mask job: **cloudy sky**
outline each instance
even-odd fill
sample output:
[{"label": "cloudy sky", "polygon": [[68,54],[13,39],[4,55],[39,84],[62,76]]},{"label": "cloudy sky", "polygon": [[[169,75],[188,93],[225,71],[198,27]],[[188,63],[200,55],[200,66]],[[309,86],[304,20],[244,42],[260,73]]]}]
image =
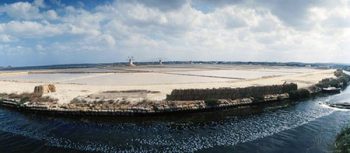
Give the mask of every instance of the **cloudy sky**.
[{"label": "cloudy sky", "polygon": [[0,0],[0,66],[11,65],[15,66],[78,63],[103,63],[125,61],[128,56],[134,56],[137,61],[149,61],[161,58],[167,60],[213,60],[236,61],[270,61],[287,62],[291,61],[308,62],[327,62],[350,63],[350,2],[346,0],[330,0],[326,1],[312,0],[184,0],[175,1],[161,0],[83,0],[79,1],[63,0],[34,0],[30,1]]}]

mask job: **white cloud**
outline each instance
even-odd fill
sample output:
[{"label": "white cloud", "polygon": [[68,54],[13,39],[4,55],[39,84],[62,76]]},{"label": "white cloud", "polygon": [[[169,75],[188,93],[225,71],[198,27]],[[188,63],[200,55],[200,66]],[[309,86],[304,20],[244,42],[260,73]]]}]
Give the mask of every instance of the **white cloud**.
[{"label": "white cloud", "polygon": [[13,37],[12,39],[10,35],[2,34],[4,35],[0,35],[0,42],[8,43],[9,42],[13,41]]},{"label": "white cloud", "polygon": [[53,20],[57,19],[58,15],[57,15],[56,11],[52,10],[39,10],[45,8],[46,6],[43,0],[36,0],[32,3],[26,2],[18,2],[10,4],[5,4],[1,6],[0,7],[0,14],[3,13],[16,20],[36,20],[40,19]]},{"label": "white cloud", "polygon": [[34,0],[33,5],[39,7],[45,7],[45,5],[44,0]]},{"label": "white cloud", "polygon": [[[15,40],[29,50],[36,50],[56,52],[62,55],[66,53],[84,54],[91,52],[91,63],[97,54],[110,54],[122,56],[128,56],[132,54],[142,60],[153,56],[157,57],[164,56],[170,60],[222,60],[293,61],[316,62],[341,62],[347,62],[343,55],[350,55],[345,51],[350,49],[349,43],[350,39],[350,11],[348,2],[340,0],[340,5],[334,4],[321,4],[313,5],[309,3],[304,6],[298,0],[298,6],[303,6],[299,8],[301,14],[296,15],[301,19],[288,19],[293,15],[282,9],[291,10],[290,6],[277,7],[285,4],[264,5],[251,0],[249,4],[233,3],[222,1],[219,6],[207,11],[200,10],[198,6],[194,7],[192,2],[188,0],[181,3],[171,4],[164,3],[157,5],[159,1],[153,1],[148,3],[135,0],[131,1],[118,1],[101,5],[89,10],[72,6],[59,5],[59,9],[53,9],[47,6],[43,1],[38,0],[32,3],[19,2],[0,6],[0,12],[4,13],[13,20],[0,23],[0,41],[9,43]],[[114,58],[106,56],[105,62],[111,62]],[[19,51],[18,47],[14,46],[13,51]]]},{"label": "white cloud", "polygon": [[105,40],[105,43],[109,46],[114,46],[116,43],[115,39],[110,35],[102,35],[101,38],[104,42]]},{"label": "white cloud", "polygon": [[52,10],[48,10],[45,14],[46,17],[51,20],[55,20],[59,18],[56,12],[57,11]]},{"label": "white cloud", "polygon": [[59,25],[53,25],[49,23],[41,23],[33,21],[11,21],[7,23],[0,24],[0,27],[2,27],[4,33],[15,36],[20,39],[21,38],[25,38],[42,37],[55,36],[53,35],[61,34],[62,32],[62,30]]},{"label": "white cloud", "polygon": [[5,4],[2,6],[0,6],[0,12],[5,13],[9,16],[15,19],[37,19],[41,16],[39,12],[39,9],[28,2],[15,2],[17,3],[9,4]]}]

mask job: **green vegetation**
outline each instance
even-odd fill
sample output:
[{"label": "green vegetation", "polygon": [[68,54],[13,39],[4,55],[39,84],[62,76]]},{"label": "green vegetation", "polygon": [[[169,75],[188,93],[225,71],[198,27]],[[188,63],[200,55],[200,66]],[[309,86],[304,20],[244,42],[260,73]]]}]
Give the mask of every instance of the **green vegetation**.
[{"label": "green vegetation", "polygon": [[216,99],[207,99],[204,101],[207,106],[218,106],[219,104],[218,100]]},{"label": "green vegetation", "polygon": [[19,104],[22,104],[29,101],[30,102],[56,102],[59,100],[51,98],[47,96],[39,96],[35,95],[32,93],[23,93],[19,94],[13,93],[10,94],[0,93],[0,99],[15,99],[19,100]]},{"label": "green vegetation", "polygon": [[312,90],[310,91],[318,91],[323,89],[321,88],[334,87],[339,88],[343,88],[347,87],[350,80],[350,76],[346,74],[341,70],[338,70],[334,72],[334,76],[335,74],[336,78],[327,78],[320,81],[316,84],[308,89]]},{"label": "green vegetation", "polygon": [[341,86],[341,81],[339,79],[327,78],[322,80],[317,84],[316,85],[317,87],[324,88],[331,87],[335,87],[339,88],[343,86]]},{"label": "green vegetation", "polygon": [[349,81],[350,81],[350,76],[346,74],[341,70],[338,70],[334,72],[334,74],[337,78],[336,79],[332,78],[329,78],[321,80],[320,82],[316,84],[316,86],[321,88],[332,87],[342,88],[347,86]]},{"label": "green vegetation", "polygon": [[277,85],[257,86],[253,86],[241,88],[228,88],[196,89],[174,89],[169,96],[168,94],[167,96],[167,100],[194,100],[215,99],[237,99],[253,97],[255,98],[264,97],[265,95],[274,94],[280,94],[287,93],[298,89],[297,84],[291,83],[289,84]]},{"label": "green vegetation", "polygon": [[335,144],[334,152],[337,153],[350,153],[350,127],[346,127],[348,128],[345,128],[337,135],[336,140],[334,146]]},{"label": "green vegetation", "polygon": [[290,99],[295,100],[302,99],[310,97],[310,92],[306,89],[299,89],[297,90],[296,90],[289,92]]},{"label": "green vegetation", "polygon": [[7,95],[8,94],[2,93],[0,93],[0,100],[6,97]]}]

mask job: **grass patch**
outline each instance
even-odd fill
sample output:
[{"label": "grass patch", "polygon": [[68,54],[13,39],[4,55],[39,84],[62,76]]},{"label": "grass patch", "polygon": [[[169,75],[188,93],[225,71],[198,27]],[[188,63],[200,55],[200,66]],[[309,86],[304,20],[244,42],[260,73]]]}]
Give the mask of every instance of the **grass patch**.
[{"label": "grass patch", "polygon": [[350,153],[350,126],[346,128],[345,128],[337,135],[336,140],[334,146],[335,144],[334,152],[337,153]]},{"label": "grass patch", "polygon": [[293,91],[289,92],[290,99],[295,100],[304,99],[310,97],[310,92],[306,89],[300,89]]},{"label": "grass patch", "polygon": [[22,104],[26,102],[56,102],[59,100],[46,96],[38,96],[32,93],[28,93],[24,92],[26,93],[19,93],[21,94],[14,93],[8,94],[2,93],[4,94],[0,94],[0,99],[15,99],[19,100],[19,104]]},{"label": "grass patch", "polygon": [[219,104],[218,99],[207,99],[204,101],[207,106],[218,106]]}]

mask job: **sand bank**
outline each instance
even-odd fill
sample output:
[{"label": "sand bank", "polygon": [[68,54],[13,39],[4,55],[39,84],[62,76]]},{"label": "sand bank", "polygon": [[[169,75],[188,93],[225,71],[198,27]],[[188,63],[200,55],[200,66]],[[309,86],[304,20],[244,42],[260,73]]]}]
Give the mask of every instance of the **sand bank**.
[{"label": "sand bank", "polygon": [[[299,88],[304,88],[312,85],[325,78],[330,78],[335,77],[333,68],[328,70],[307,68],[291,67],[257,66],[252,66],[246,65],[242,66],[212,65],[202,65],[198,66],[188,65],[175,65],[171,66],[146,66],[131,68],[125,67],[112,69],[108,67],[105,74],[103,69],[99,69],[98,73],[72,73],[75,69],[71,69],[64,71],[59,69],[59,73],[55,73],[55,70],[50,70],[49,73],[41,74],[40,71],[32,71],[36,73],[19,72],[21,71],[0,73],[0,93],[12,93],[33,92],[34,86],[49,83],[55,84],[58,92],[46,94],[53,98],[57,98],[59,103],[68,103],[73,99],[77,97],[82,97],[107,91],[143,90],[154,91],[158,91],[151,94],[143,95],[139,96],[143,98],[131,98],[130,101],[138,102],[144,99],[153,100],[162,100],[174,89],[201,88],[239,87],[281,84],[285,82],[297,84]],[[89,72],[89,69],[79,69],[80,72]],[[48,72],[46,69],[41,72]]]}]

